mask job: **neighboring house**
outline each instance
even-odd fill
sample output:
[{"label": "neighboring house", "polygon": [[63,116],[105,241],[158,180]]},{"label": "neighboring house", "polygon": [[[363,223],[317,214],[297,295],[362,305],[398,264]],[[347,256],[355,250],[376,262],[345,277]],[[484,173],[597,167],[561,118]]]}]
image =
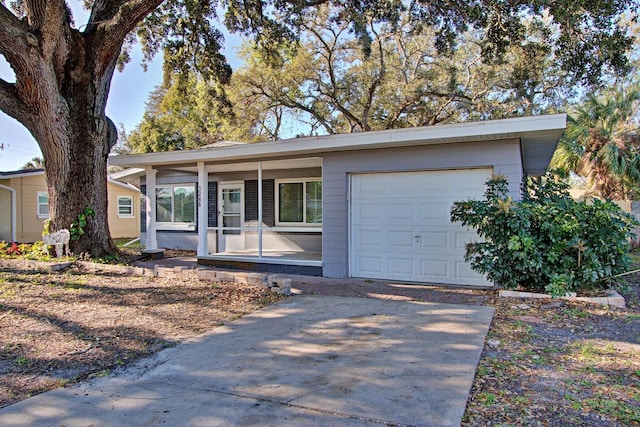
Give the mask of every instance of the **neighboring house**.
[{"label": "neighboring house", "polygon": [[484,278],[471,270],[463,258],[466,243],[478,238],[475,233],[450,221],[449,212],[454,201],[481,197],[485,189],[484,183],[496,173],[508,177],[512,198],[520,198],[520,184],[524,175],[540,175],[544,173],[565,127],[566,116],[562,114],[471,123],[303,138],[253,144],[217,144],[203,149],[110,157],[110,164],[130,167],[112,177],[139,185],[144,196],[141,239],[148,249],[165,248],[197,249],[198,263],[279,272],[294,272],[332,277],[356,277],[477,286],[491,286]]},{"label": "neighboring house", "polygon": [[[7,172],[0,172],[0,241],[34,242],[41,239],[44,221],[49,217],[47,188],[43,169],[32,169]],[[108,185],[109,209],[108,215],[110,232],[113,238],[128,238],[138,237],[140,232],[140,191],[130,184],[109,179]]]}]

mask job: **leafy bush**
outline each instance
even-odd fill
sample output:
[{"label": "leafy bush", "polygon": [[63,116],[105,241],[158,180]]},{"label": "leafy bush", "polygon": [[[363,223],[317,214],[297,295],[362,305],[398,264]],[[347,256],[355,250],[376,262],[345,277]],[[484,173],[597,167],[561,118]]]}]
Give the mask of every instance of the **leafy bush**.
[{"label": "leafy bush", "polygon": [[562,296],[569,292],[600,290],[608,287],[607,278],[626,271],[629,265],[628,250],[633,228],[637,223],[629,214],[624,213],[614,202],[597,200],[588,202],[575,200],[570,197],[566,181],[560,177],[549,174],[539,179],[530,179],[523,184],[523,200],[514,202],[508,195],[508,183],[505,177],[497,176],[486,182],[487,188],[483,200],[472,200],[455,202],[451,210],[451,219],[477,231],[484,241],[469,243],[466,248],[465,258],[474,270],[483,274],[497,285],[506,289],[522,288],[534,292],[547,292],[555,296]]}]

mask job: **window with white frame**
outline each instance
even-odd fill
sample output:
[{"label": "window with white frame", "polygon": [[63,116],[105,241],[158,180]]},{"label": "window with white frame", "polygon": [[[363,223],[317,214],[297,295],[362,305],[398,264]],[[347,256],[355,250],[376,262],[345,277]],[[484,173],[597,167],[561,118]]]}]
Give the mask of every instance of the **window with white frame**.
[{"label": "window with white frame", "polygon": [[308,179],[280,180],[276,181],[277,195],[277,224],[288,225],[322,225],[322,184],[321,179],[317,179]]},{"label": "window with white frame", "polygon": [[49,198],[48,193],[39,191],[37,194],[37,218],[49,218],[49,209],[48,204]]},{"label": "window with white frame", "polygon": [[186,224],[191,224],[195,223],[196,202],[195,191],[195,185],[156,186],[156,222],[161,223]]},{"label": "window with white frame", "polygon": [[123,218],[131,218],[134,216],[133,205],[133,197],[129,196],[118,196],[117,201],[118,217]]}]

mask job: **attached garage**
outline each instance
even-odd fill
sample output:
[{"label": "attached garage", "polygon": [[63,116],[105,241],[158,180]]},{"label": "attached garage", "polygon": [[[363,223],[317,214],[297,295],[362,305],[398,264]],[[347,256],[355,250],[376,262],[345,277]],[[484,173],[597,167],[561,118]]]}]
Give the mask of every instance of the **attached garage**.
[{"label": "attached garage", "polygon": [[350,219],[350,274],[355,277],[477,286],[491,286],[485,278],[471,270],[464,260],[465,243],[479,238],[474,232],[449,221],[449,211],[454,201],[482,197],[484,190],[484,183],[492,176],[493,170],[489,168],[434,171],[419,171],[386,173],[351,174]]}]

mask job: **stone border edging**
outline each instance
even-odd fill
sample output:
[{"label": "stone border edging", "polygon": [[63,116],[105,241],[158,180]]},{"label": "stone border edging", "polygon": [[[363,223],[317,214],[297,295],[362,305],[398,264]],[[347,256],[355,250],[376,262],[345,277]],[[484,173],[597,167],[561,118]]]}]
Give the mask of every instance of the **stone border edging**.
[{"label": "stone border edging", "polygon": [[[618,292],[613,289],[609,289],[607,297],[578,297],[573,295],[571,296],[560,297],[560,299],[571,301],[580,301],[603,305],[610,305],[622,308],[626,307],[625,299]],[[538,299],[549,299],[554,298],[549,294],[504,290],[499,290],[499,297],[531,298]]]},{"label": "stone border edging", "polygon": [[69,268],[76,263],[74,261],[56,262],[48,262],[24,259],[0,259],[0,266],[14,267],[17,268],[33,269],[41,271],[56,272],[63,271]]},{"label": "stone border edging", "polygon": [[177,266],[173,267],[165,267],[157,264],[152,268],[107,264],[102,264],[84,261],[50,262],[20,259],[0,259],[0,266],[35,269],[40,271],[57,272],[63,271],[75,265],[90,272],[105,271],[136,276],[183,279],[184,280],[197,279],[212,282],[227,282],[260,286],[267,288],[276,293],[287,295],[291,294],[291,285],[292,279],[281,277],[279,275],[262,273],[222,271],[200,268],[195,269]]}]

